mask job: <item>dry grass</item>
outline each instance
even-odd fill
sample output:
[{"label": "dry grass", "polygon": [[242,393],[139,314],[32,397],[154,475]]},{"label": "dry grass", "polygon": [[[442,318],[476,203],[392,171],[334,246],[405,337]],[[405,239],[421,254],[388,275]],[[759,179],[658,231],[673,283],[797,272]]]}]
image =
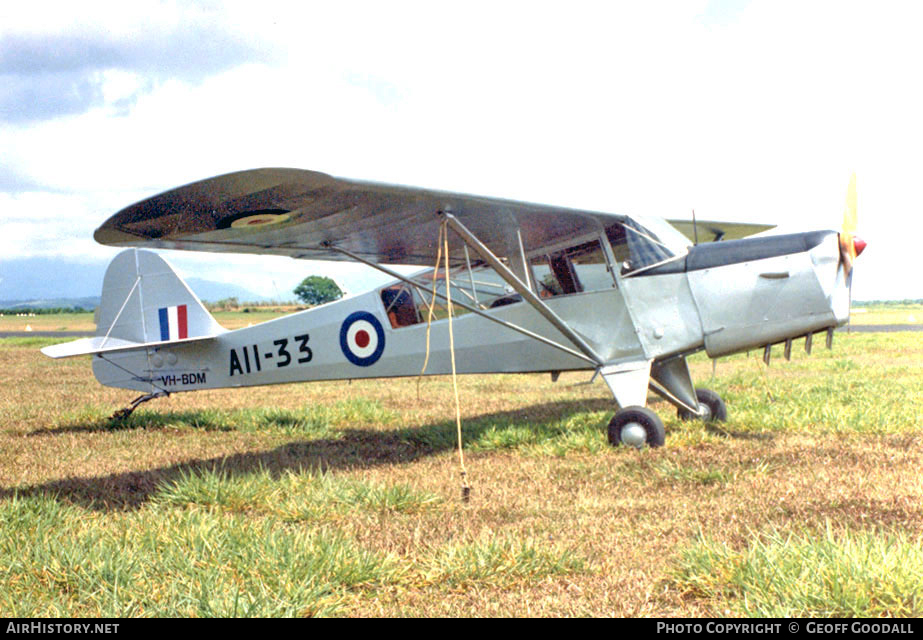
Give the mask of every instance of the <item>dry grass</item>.
[{"label": "dry grass", "polygon": [[[764,614],[740,605],[756,594],[722,577],[773,535],[838,542],[868,535],[918,540],[923,531],[920,385],[923,335],[838,334],[836,348],[763,369],[756,353],[720,362],[713,381],[709,360],[693,359],[694,377],[727,398],[731,418],[720,430],[678,421],[668,404],[652,403],[668,425],[667,447],[643,451],[609,448],[602,428],[614,409],[605,385],[572,386],[590,374],[564,374],[556,384],[540,375],[469,376],[460,380],[472,501],[464,503],[455,451],[451,384],[444,378],[426,379],[418,400],[415,379],[293,385],[176,395],[144,406],[120,429],[106,417],[133,394],[97,386],[85,359],[51,362],[37,352],[38,341],[0,341],[0,512],[30,544],[0,549],[0,609],[20,615],[676,616]],[[239,552],[226,557],[190,542],[188,567],[172,556],[166,532],[198,542],[198,530],[225,531],[239,529]],[[77,547],[56,547],[56,539],[94,540],[109,553],[83,562],[100,568],[87,574],[61,564]],[[727,555],[706,554],[715,583],[703,587],[697,549],[729,549]],[[301,546],[312,561],[288,575],[281,559]],[[233,558],[251,558],[255,546],[267,555],[253,560],[274,567],[272,576]],[[117,585],[122,600],[99,596],[93,585]],[[112,558],[133,569],[113,578]],[[341,563],[359,552],[368,561],[360,567]],[[164,586],[154,594],[143,589],[153,577]],[[57,566],[54,581],[41,572]],[[265,595],[270,581],[279,597]]]}]

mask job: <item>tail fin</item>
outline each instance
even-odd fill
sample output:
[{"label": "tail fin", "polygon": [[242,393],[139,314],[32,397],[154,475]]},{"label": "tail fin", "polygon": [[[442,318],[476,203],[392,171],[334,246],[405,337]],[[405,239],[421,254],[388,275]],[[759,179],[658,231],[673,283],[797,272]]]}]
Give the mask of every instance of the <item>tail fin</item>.
[{"label": "tail fin", "polygon": [[158,255],[149,251],[131,249],[121,253],[114,258],[105,275],[97,325],[96,335],[143,343],[162,342],[215,335],[223,331],[195,295],[166,262]]},{"label": "tail fin", "polygon": [[140,348],[160,344],[211,338],[225,331],[213,318],[191,290],[159,255],[146,250],[130,249],[117,255],[109,265],[104,278],[101,302],[98,311],[96,337],[46,347],[41,351],[51,357],[55,358]]}]

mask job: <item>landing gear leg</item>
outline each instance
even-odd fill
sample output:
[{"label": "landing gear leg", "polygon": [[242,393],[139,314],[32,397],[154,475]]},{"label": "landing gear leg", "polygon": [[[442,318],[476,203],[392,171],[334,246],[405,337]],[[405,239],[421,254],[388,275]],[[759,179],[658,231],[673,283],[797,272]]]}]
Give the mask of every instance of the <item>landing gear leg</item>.
[{"label": "landing gear leg", "polygon": [[128,418],[139,405],[156,398],[169,396],[169,392],[165,391],[158,391],[153,393],[142,395],[132,401],[128,407],[120,409],[114,412],[110,418],[110,420],[120,421]]}]

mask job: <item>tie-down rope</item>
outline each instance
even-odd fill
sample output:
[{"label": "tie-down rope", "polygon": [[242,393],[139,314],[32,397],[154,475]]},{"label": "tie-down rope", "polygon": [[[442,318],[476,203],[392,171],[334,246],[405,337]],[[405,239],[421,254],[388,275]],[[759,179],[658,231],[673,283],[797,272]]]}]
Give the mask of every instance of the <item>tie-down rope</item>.
[{"label": "tie-down rope", "polygon": [[426,352],[424,362],[417,385],[417,393],[419,398],[420,382],[426,370],[430,353],[430,334],[436,298],[437,283],[439,266],[444,254],[445,258],[446,301],[448,312],[448,322],[452,379],[454,394],[458,452],[462,483],[462,498],[464,502],[469,502],[471,489],[467,481],[467,471],[464,458],[459,395],[457,379],[453,326],[453,316],[450,287],[448,239],[447,223],[443,221],[440,226],[436,262],[433,272],[432,283],[432,296],[428,306],[428,312],[426,338]]}]

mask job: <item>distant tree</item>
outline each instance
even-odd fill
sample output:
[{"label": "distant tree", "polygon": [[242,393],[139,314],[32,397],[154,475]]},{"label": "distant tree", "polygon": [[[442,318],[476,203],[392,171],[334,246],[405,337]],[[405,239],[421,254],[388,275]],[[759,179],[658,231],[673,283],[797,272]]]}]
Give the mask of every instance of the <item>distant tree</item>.
[{"label": "distant tree", "polygon": [[302,281],[294,290],[295,295],[304,303],[310,305],[318,305],[338,299],[343,296],[343,292],[331,278],[323,276],[309,276]]}]

